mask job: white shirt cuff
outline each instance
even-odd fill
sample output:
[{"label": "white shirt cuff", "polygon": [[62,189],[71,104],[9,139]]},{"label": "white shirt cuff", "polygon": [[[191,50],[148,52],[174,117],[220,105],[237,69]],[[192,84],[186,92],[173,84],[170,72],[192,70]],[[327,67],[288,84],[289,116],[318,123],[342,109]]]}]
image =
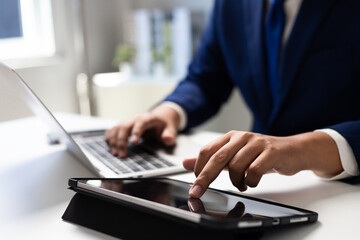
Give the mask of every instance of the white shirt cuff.
[{"label": "white shirt cuff", "polygon": [[327,128],[329,129],[325,129],[315,130],[318,131],[323,132],[327,134],[331,137],[332,137],[336,144],[338,149],[342,166],[344,170],[343,172],[333,177],[328,179],[329,180],[336,180],[359,175],[359,170],[357,162],[354,154],[351,147],[350,146],[347,141],[341,134],[334,130]]},{"label": "white shirt cuff", "polygon": [[180,123],[178,129],[179,131],[183,130],[186,126],[187,122],[187,117],[186,112],[179,104],[169,101],[164,101],[161,105],[169,107],[173,109],[179,114],[180,118]]}]

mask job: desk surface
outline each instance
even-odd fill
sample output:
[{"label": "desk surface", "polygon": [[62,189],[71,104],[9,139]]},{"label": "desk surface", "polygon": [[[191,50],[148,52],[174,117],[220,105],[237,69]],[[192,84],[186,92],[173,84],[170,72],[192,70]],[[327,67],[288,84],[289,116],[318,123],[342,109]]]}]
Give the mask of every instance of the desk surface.
[{"label": "desk surface", "polygon": [[[94,175],[79,163],[65,149],[64,145],[47,145],[46,130],[35,117],[0,123],[0,143],[2,154],[0,161],[0,187],[2,194],[0,201],[0,239],[48,239],[50,235],[52,239],[115,239],[110,236],[62,221],[61,217],[74,193],[67,189],[67,179],[73,177],[93,177]],[[347,236],[356,236],[358,224],[357,213],[360,213],[360,186],[333,181],[324,181],[317,178],[310,172],[303,172],[291,177],[271,174],[264,176],[258,188],[250,189],[245,193],[255,196],[268,199],[312,210],[319,213],[319,220],[316,224],[293,227],[288,229],[276,230],[266,233],[263,239],[337,239]],[[91,125],[96,127],[112,125],[112,122],[69,115],[60,115],[61,121],[66,128],[80,129],[76,126],[87,127]],[[236,191],[229,179],[226,172],[223,172],[211,186],[217,188]],[[193,136],[194,140],[205,143],[218,135],[213,133],[200,133]],[[192,173],[186,173],[173,176],[173,178],[191,181],[195,179]]]}]

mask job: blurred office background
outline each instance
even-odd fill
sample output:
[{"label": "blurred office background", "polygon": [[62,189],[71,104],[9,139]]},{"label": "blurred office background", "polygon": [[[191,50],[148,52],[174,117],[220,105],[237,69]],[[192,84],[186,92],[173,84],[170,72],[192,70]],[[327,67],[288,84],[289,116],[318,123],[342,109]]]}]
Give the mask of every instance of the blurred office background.
[{"label": "blurred office background", "polygon": [[[92,0],[0,0],[0,60],[15,69],[52,112],[62,112],[96,116],[120,120],[128,119],[135,114],[145,111],[155,104],[174,88],[184,76],[189,62],[196,51],[203,31],[207,23],[213,4],[213,0],[108,0],[104,1]],[[250,129],[251,117],[238,91],[234,91],[230,100],[222,109],[219,115],[205,124],[201,129],[223,132],[233,129],[246,130]],[[0,121],[10,120],[31,115],[31,111],[22,102],[15,92],[0,88]]]}]

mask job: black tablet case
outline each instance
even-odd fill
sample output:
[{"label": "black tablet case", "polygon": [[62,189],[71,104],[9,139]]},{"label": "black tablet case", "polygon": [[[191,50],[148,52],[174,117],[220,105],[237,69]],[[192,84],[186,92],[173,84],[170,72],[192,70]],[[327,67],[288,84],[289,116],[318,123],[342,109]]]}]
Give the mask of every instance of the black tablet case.
[{"label": "black tablet case", "polygon": [[194,224],[184,224],[129,208],[110,202],[82,194],[76,193],[72,199],[62,217],[63,220],[83,226],[121,239],[198,239],[260,239],[264,232],[258,230],[254,232],[221,231],[210,229],[203,229]]}]

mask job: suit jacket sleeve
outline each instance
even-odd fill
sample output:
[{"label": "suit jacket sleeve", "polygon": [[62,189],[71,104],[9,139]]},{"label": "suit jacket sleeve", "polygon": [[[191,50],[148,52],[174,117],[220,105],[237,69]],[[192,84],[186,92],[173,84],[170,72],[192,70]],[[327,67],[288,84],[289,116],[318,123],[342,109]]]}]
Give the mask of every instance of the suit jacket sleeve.
[{"label": "suit jacket sleeve", "polygon": [[186,112],[188,121],[185,130],[196,126],[202,123],[217,113],[222,103],[224,103],[229,97],[233,88],[233,84],[228,75],[224,59],[217,36],[217,28],[221,26],[218,22],[218,2],[216,2],[211,16],[209,24],[202,37],[201,43],[197,53],[189,66],[188,73],[184,80],[180,82],[176,88],[165,100],[174,102],[182,106]]}]

